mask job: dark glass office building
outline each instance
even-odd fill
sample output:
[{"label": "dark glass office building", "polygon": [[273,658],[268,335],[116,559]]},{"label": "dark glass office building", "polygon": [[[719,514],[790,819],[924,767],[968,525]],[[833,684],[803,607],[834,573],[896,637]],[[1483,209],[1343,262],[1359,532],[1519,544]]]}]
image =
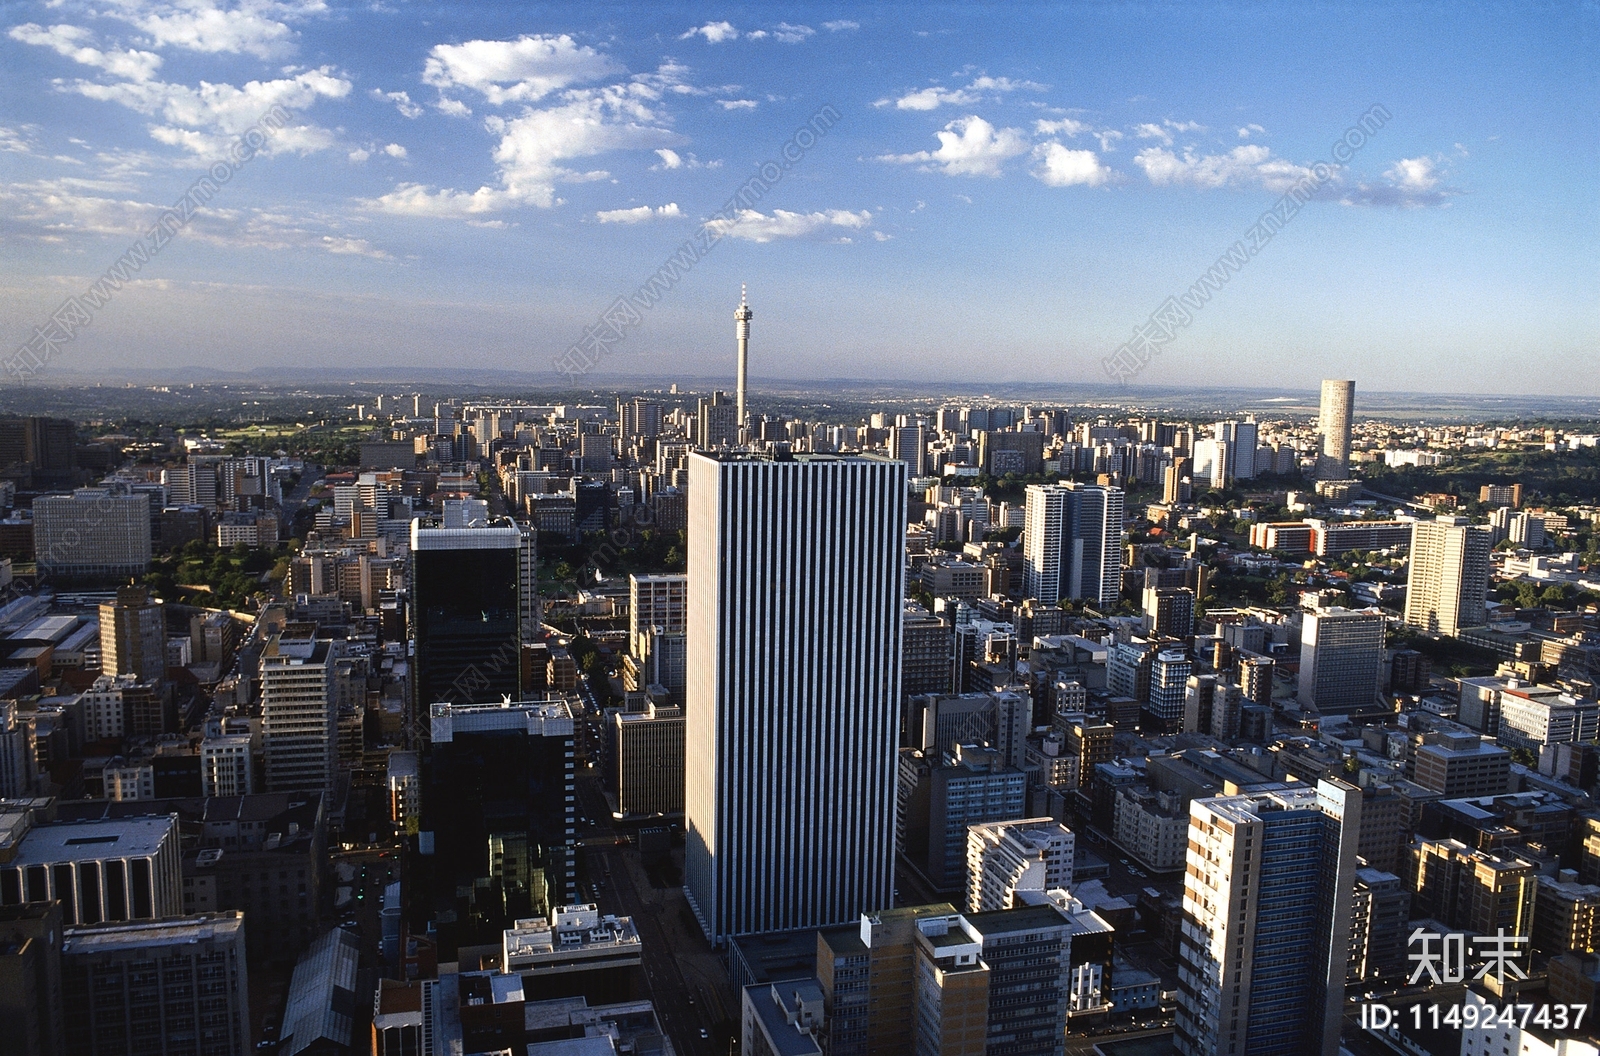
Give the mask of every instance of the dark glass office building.
[{"label": "dark glass office building", "polygon": [[416,644],[412,671],[413,701],[420,717],[432,703],[494,702],[519,696],[520,623],[518,558],[521,535],[512,523],[472,528],[426,528],[413,523],[411,538],[411,578],[412,634]]}]

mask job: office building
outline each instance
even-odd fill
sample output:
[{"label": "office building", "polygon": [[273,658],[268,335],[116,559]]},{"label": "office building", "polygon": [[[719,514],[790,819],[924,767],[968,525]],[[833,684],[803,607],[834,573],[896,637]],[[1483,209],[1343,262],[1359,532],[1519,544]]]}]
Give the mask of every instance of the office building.
[{"label": "office building", "polygon": [[1417,837],[1409,849],[1408,878],[1413,879],[1411,917],[1436,919],[1453,930],[1475,935],[1494,935],[1502,927],[1507,935],[1528,936],[1532,925],[1536,889],[1538,885],[1538,864],[1510,849],[1482,850],[1450,838]]},{"label": "office building", "polygon": [[1173,639],[1186,639],[1192,636],[1195,605],[1195,592],[1186,587],[1166,588],[1156,588],[1146,587],[1143,593],[1144,627],[1147,634]]},{"label": "office building", "polygon": [[985,473],[997,478],[1010,474],[1021,475],[1038,475],[1043,473],[1043,455],[1045,435],[1037,431],[1003,431],[992,429],[979,432],[979,463]]},{"label": "office building", "polygon": [[175,815],[55,824],[32,828],[18,841],[15,856],[0,865],[0,906],[54,899],[60,902],[64,924],[93,924],[176,916],[182,912],[179,836]]},{"label": "office building", "polygon": [[518,697],[523,603],[520,590],[523,538],[518,526],[506,522],[471,528],[429,528],[414,520],[411,524],[411,602],[415,655],[411,666],[412,700],[419,715],[435,702],[471,703]]},{"label": "office building", "polygon": [[1314,478],[1318,480],[1345,480],[1349,478],[1349,460],[1355,392],[1355,382],[1351,380],[1324,380],[1322,384],[1318,430],[1320,443]]},{"label": "office building", "polygon": [[114,676],[102,675],[78,698],[85,734],[89,740],[119,739],[140,734],[153,736],[163,732],[165,707],[162,687],[157,681],[140,682],[135,675]]},{"label": "office building", "polygon": [[269,640],[261,661],[261,734],[266,792],[316,791],[331,794],[335,781],[337,761],[337,708],[333,700],[334,687],[332,673],[335,657],[334,642],[310,638],[289,638],[278,635]]},{"label": "office building", "polygon": [[104,489],[80,489],[67,496],[41,496],[33,502],[34,553],[39,577],[78,581],[112,582],[142,575],[149,571],[151,556],[151,505],[147,494],[116,495]]},{"label": "office building", "polygon": [[1337,1056],[1350,951],[1351,918],[1361,811],[1361,790],[1342,781],[1322,779],[1313,790],[1285,787],[1248,794],[1193,800],[1183,908],[1186,919],[1181,935],[1176,1047],[1181,1056]]},{"label": "office building", "polygon": [[1500,712],[1497,739],[1507,748],[1523,747],[1537,751],[1546,744],[1592,742],[1600,732],[1600,702],[1548,687],[1507,686],[1499,695]]},{"label": "office building", "polygon": [[64,1056],[64,1011],[61,992],[60,961],[61,912],[55,902],[41,901],[0,907],[0,1015],[5,1023],[7,1052],[22,1056]]},{"label": "office building", "polygon": [[242,796],[254,793],[255,777],[251,735],[247,732],[223,732],[219,729],[215,734],[208,730],[200,745],[201,777],[203,795],[210,797]]},{"label": "office building", "polygon": [[1486,606],[1490,568],[1491,534],[1487,528],[1472,525],[1465,517],[1440,516],[1435,522],[1417,521],[1412,527],[1404,622],[1429,634],[1455,636],[1461,628],[1483,626],[1487,621]]},{"label": "office building", "polygon": [[1046,892],[1070,887],[1072,880],[1075,845],[1075,835],[1057,820],[1046,817],[1001,822],[973,824],[968,828],[966,910],[973,913],[1014,908],[1018,891]]},{"label": "office building", "polygon": [[1505,485],[1484,485],[1480,487],[1479,502],[1487,506],[1520,508],[1522,497],[1522,485],[1520,483]]},{"label": "office building", "polygon": [[20,483],[24,487],[62,486],[71,482],[76,468],[75,453],[75,425],[71,420],[37,416],[0,419],[0,477]]},{"label": "office building", "polygon": [[1189,676],[1185,694],[1182,731],[1186,733],[1202,733],[1227,742],[1239,736],[1242,702],[1245,698],[1241,686],[1214,674]]},{"label": "office building", "polygon": [[662,403],[637,397],[629,401],[619,401],[619,418],[621,437],[625,440],[660,437],[664,417]]},{"label": "office building", "polygon": [[513,920],[546,914],[552,906],[578,904],[576,870],[576,805],[574,783],[574,721],[568,705],[559,701],[465,705],[437,703],[431,706],[431,753],[424,777],[419,844],[444,907],[464,918],[451,937],[456,942],[483,941],[496,936]]},{"label": "office building", "polygon": [[1006,765],[1002,753],[990,747],[965,743],[943,753],[925,753],[909,749],[901,752],[898,790],[903,853],[937,892],[958,892],[964,889],[968,825],[1018,820],[1027,816],[1027,776],[1019,769]]},{"label": "office building", "polygon": [[1534,950],[1554,955],[1569,952],[1589,954],[1600,948],[1600,885],[1579,883],[1576,870],[1563,870],[1557,877],[1541,876],[1537,882],[1530,943]]},{"label": "office building", "polygon": [[20,720],[18,705],[13,701],[0,699],[0,798],[20,798],[32,795],[36,757],[27,726]]},{"label": "office building", "polygon": [[1303,613],[1298,698],[1302,705],[1313,707],[1321,714],[1348,714],[1378,707],[1385,639],[1385,618],[1379,609],[1353,610],[1321,604]]},{"label": "office building", "polygon": [[548,915],[520,920],[503,932],[501,971],[520,975],[529,984],[557,997],[556,990],[581,990],[588,994],[628,993],[628,978],[642,962],[642,944],[632,917],[601,913],[594,903],[552,908]]},{"label": "office building", "polygon": [[62,996],[71,1011],[65,1018],[68,1051],[86,1056],[120,1056],[125,1052],[169,1056],[247,1056],[251,1051],[244,921],[242,913],[230,912],[141,922],[69,927],[63,933],[61,960]]},{"label": "office building", "polygon": [[1448,799],[1470,796],[1499,795],[1509,791],[1511,779],[1511,753],[1491,740],[1472,734],[1446,733],[1426,734],[1425,742],[1416,748],[1413,759],[1415,783]]},{"label": "office building", "polygon": [[916,420],[907,425],[891,427],[889,442],[889,454],[906,464],[908,476],[917,477],[926,475],[927,465],[927,426],[920,420]]},{"label": "office building", "polygon": [[1047,605],[1078,598],[1098,607],[1114,607],[1121,591],[1121,543],[1123,528],[1123,492],[1117,487],[1069,483],[1057,485],[1029,485],[1027,489],[1024,538],[1024,593]]},{"label": "office building", "polygon": [[708,937],[718,945],[733,935],[839,923],[892,900],[895,753],[899,723],[906,489],[904,463],[875,457],[798,456],[718,458],[690,455],[687,634],[689,679],[686,712],[686,892]]},{"label": "office building", "polygon": [[1180,647],[1163,647],[1156,652],[1150,663],[1148,701],[1141,711],[1141,728],[1148,731],[1177,731],[1181,729],[1184,716],[1188,684],[1193,666],[1186,651]]},{"label": "office building", "polygon": [[646,651],[644,639],[654,627],[667,634],[684,634],[686,629],[687,589],[687,576],[670,574],[640,575],[629,575],[629,645],[635,656],[643,656]]},{"label": "office building", "polygon": [[684,719],[682,709],[647,704],[643,712],[617,711],[613,718],[615,745],[615,811],[622,817],[648,817],[656,815],[681,815],[684,809]]},{"label": "office building", "polygon": [[119,587],[115,602],[102,603],[99,607],[101,658],[101,672],[108,675],[136,675],[139,681],[163,680],[166,675],[166,628],[163,602],[152,597],[147,588],[138,586]]},{"label": "office building", "polygon": [[1407,965],[1407,923],[1409,919],[1410,894],[1402,880],[1394,874],[1370,867],[1356,869],[1356,883],[1352,911],[1350,980],[1396,979],[1402,975]]},{"label": "office building", "polygon": [[901,690],[904,697],[949,692],[951,685],[951,656],[953,633],[950,626],[917,603],[907,602],[904,611]]},{"label": "office building", "polygon": [[1109,723],[1092,723],[1086,720],[1063,720],[1058,717],[1056,725],[1063,733],[1063,750],[1076,758],[1080,787],[1088,787],[1097,765],[1111,762],[1114,754],[1115,726]]},{"label": "office building", "polygon": [[697,415],[696,444],[702,450],[728,449],[738,445],[741,423],[738,417],[738,408],[724,392],[716,391],[709,397],[703,397],[698,400]]},{"label": "office building", "polygon": [[1073,921],[1054,905],[1046,904],[1001,911],[926,918],[916,921],[918,948],[914,1053],[1010,1053],[1019,1056],[1058,1056],[1063,1051],[1070,998]]}]

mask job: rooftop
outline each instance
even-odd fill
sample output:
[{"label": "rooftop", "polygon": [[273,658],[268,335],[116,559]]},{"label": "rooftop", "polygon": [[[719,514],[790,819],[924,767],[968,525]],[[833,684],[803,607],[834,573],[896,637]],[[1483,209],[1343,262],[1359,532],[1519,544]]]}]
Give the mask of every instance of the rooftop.
[{"label": "rooftop", "polygon": [[219,913],[161,920],[66,928],[63,932],[62,952],[67,955],[105,953],[123,949],[145,949],[158,946],[181,945],[213,940],[230,941],[239,936],[243,928],[243,914],[237,910]]},{"label": "rooftop", "polygon": [[177,819],[175,815],[58,823],[34,828],[21,841],[17,856],[11,864],[18,867],[30,865],[99,860],[110,857],[148,857],[158,853],[164,841],[177,836]]}]

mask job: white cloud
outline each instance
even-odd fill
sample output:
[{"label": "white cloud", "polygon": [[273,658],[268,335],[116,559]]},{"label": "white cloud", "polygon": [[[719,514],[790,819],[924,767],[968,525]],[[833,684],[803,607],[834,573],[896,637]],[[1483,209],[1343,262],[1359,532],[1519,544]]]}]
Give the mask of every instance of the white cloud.
[{"label": "white cloud", "polygon": [[1115,150],[1115,144],[1124,138],[1124,134],[1116,130],[1107,129],[1098,131],[1094,134],[1099,141],[1102,152],[1111,152]]},{"label": "white cloud", "polygon": [[1312,175],[1309,168],[1272,156],[1267,146],[1245,145],[1221,155],[1199,155],[1186,151],[1182,158],[1163,148],[1151,147],[1139,152],[1134,161],[1145,173],[1150,182],[1157,185],[1182,184],[1205,188],[1217,188],[1229,186],[1258,186],[1277,193],[1284,192]]},{"label": "white cloud", "polygon": [[1340,197],[1341,204],[1414,208],[1443,205],[1462,192],[1443,184],[1444,173],[1438,168],[1440,158],[1424,156],[1410,159],[1400,159],[1382,175],[1390,182],[1383,184],[1361,183]]},{"label": "white cloud", "polygon": [[358,164],[363,163],[371,157],[371,152],[365,149],[359,148],[351,150],[348,154],[348,161]]},{"label": "white cloud", "polygon": [[[151,136],[161,143],[178,146],[200,156],[221,155],[237,135],[244,133],[277,105],[299,114],[310,108],[319,98],[339,99],[350,93],[351,83],[330,66],[271,81],[251,81],[241,86],[201,81],[198,89],[161,82],[120,82],[109,85],[77,80],[66,89],[95,100],[116,102],[138,112],[157,116],[166,123],[151,127]],[[271,154],[291,152],[304,154],[331,147],[336,140],[332,132],[311,124],[287,125],[269,136],[262,151]]]},{"label": "white cloud", "polygon": [[1035,177],[1048,186],[1063,187],[1080,185],[1096,186],[1106,183],[1111,177],[1112,171],[1102,164],[1093,150],[1075,150],[1066,148],[1057,142],[1041,144],[1033,153],[1043,163],[1034,172]]},{"label": "white cloud", "polygon": [[662,160],[650,166],[650,171],[667,171],[681,168],[694,169],[719,169],[723,164],[720,159],[702,163],[692,152],[685,156],[669,148],[660,148],[653,152]]},{"label": "white cloud", "polygon": [[1427,191],[1438,185],[1439,180],[1435,173],[1435,159],[1426,156],[1399,160],[1383,174],[1401,189],[1409,191]]},{"label": "white cloud", "polygon": [[1134,126],[1134,132],[1137,138],[1144,139],[1157,139],[1166,145],[1171,145],[1172,137],[1166,129],[1159,125],[1151,123],[1142,123]]},{"label": "white cloud", "polygon": [[831,32],[840,32],[850,30],[857,30],[861,27],[858,22],[851,20],[841,19],[839,20],[826,21],[822,23],[823,28]]},{"label": "white cloud", "polygon": [[896,109],[919,111],[931,111],[942,105],[969,106],[979,101],[979,96],[963,90],[931,87],[911,92],[897,99],[884,99],[877,101],[874,105],[880,107],[888,105],[892,102]]},{"label": "white cloud", "polygon": [[935,86],[912,91],[896,99],[888,98],[878,100],[874,104],[877,108],[893,104],[897,110],[930,111],[945,105],[964,107],[971,106],[981,101],[985,92],[1008,93],[1021,89],[1034,90],[1043,90],[1046,86],[1030,81],[1014,81],[1004,77],[979,76],[963,88],[947,88]]},{"label": "white cloud", "polygon": [[[134,199],[81,193],[74,181],[57,180],[10,185],[0,190],[0,205],[11,227],[26,237],[55,241],[74,236],[129,238],[146,232],[167,207]],[[257,209],[235,209],[207,206],[196,209],[178,237],[207,244],[235,248],[274,250],[303,250],[386,259],[390,255],[362,239],[350,237],[341,230],[338,219],[316,214],[294,215]]]},{"label": "white cloud", "polygon": [[715,44],[737,39],[740,34],[733,25],[725,20],[716,22],[708,22],[699,27],[691,29],[680,35],[679,39],[689,39],[698,35],[704,37],[708,43]]},{"label": "white cloud", "polygon": [[382,148],[384,153],[392,158],[403,159],[408,156],[407,149],[402,145],[395,143],[390,143]]},{"label": "white cloud", "polygon": [[772,31],[774,38],[780,42],[793,44],[803,42],[817,31],[807,25],[795,25],[784,22],[780,22]]},{"label": "white cloud", "polygon": [[1266,133],[1265,127],[1255,123],[1250,123],[1237,129],[1238,138],[1243,139],[1247,139],[1253,135],[1262,135]]},{"label": "white cloud", "polygon": [[941,144],[937,150],[898,155],[882,155],[878,160],[896,163],[918,164],[930,171],[941,171],[948,175],[981,176],[1000,176],[1004,161],[1029,151],[1027,139],[1019,130],[1011,128],[997,130],[988,122],[976,115],[952,121],[936,134]]},{"label": "white cloud", "polygon": [[513,40],[475,40],[457,45],[436,45],[424,65],[423,81],[442,90],[459,86],[480,92],[491,104],[537,101],[555,91],[622,72],[623,68],[613,59],[588,46],[577,44],[570,35],[525,35]]},{"label": "white cloud", "polygon": [[420,184],[402,184],[388,194],[363,202],[370,209],[402,215],[458,218],[527,204],[546,209],[556,205],[555,183],[607,178],[605,171],[578,171],[565,163],[616,150],[658,150],[680,144],[684,138],[661,123],[664,117],[658,110],[659,91],[637,81],[597,88],[568,90],[559,106],[529,110],[514,118],[490,117],[484,127],[501,138],[492,155],[498,169],[499,186],[484,186],[471,193],[447,188],[437,190]]},{"label": "white cloud", "polygon": [[683,215],[676,203],[669,203],[665,205],[653,208],[647,205],[631,208],[599,211],[595,214],[600,223],[634,224],[653,220],[678,218]]},{"label": "white cloud", "polygon": [[1163,122],[1166,127],[1176,132],[1182,132],[1205,131],[1205,126],[1193,121],[1187,122],[1176,122],[1168,119]]},{"label": "white cloud", "polygon": [[435,104],[435,108],[448,116],[463,117],[471,116],[473,110],[464,103],[458,100],[441,96]]},{"label": "white cloud", "polygon": [[294,47],[294,30],[272,15],[289,16],[323,10],[323,4],[290,5],[267,2],[247,2],[233,8],[225,8],[207,0],[176,0],[172,2],[142,2],[138,0],[113,0],[101,13],[133,25],[148,35],[156,47],[172,46],[202,53],[248,53],[264,60],[293,53]]},{"label": "white cloud", "polygon": [[133,81],[142,82],[151,80],[163,59],[153,52],[132,50],[105,50],[92,46],[93,34],[85,28],[62,24],[45,28],[31,22],[12,27],[8,34],[10,38],[26,44],[48,47],[61,55],[82,64],[100,69],[114,76]]},{"label": "white cloud", "polygon": [[1068,118],[1056,120],[1036,120],[1035,125],[1035,132],[1041,135],[1054,135],[1059,134],[1074,137],[1082,133],[1092,131],[1091,126],[1083,122]]},{"label": "white cloud", "polygon": [[707,222],[705,228],[720,236],[739,238],[761,243],[769,242],[777,239],[802,237],[835,228],[852,229],[864,229],[870,226],[872,218],[870,211],[831,210],[803,213],[775,209],[770,217],[755,210],[741,210],[735,217],[714,219]]},{"label": "white cloud", "polygon": [[755,109],[758,105],[757,101],[746,99],[733,99],[729,100],[717,100],[718,104],[726,111],[732,111],[744,109]]},{"label": "white cloud", "polygon": [[420,116],[424,111],[422,107],[412,101],[406,91],[384,92],[380,89],[374,88],[369,93],[370,97],[378,101],[391,101],[395,104],[400,114],[409,119],[414,119]]}]

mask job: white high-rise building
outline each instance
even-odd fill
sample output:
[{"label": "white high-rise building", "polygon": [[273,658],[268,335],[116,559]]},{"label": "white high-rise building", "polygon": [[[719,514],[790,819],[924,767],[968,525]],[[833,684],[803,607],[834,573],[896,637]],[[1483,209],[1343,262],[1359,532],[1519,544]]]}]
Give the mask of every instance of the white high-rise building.
[{"label": "white high-rise building", "polygon": [[1350,932],[1362,804],[1361,789],[1340,780],[1323,779],[1313,788],[1297,785],[1247,794],[1193,800],[1191,808],[1183,906],[1175,1048],[1183,1056],[1336,1056],[1350,953]]},{"label": "white high-rise building", "polygon": [[104,489],[80,489],[67,496],[42,496],[33,502],[33,531],[36,562],[39,576],[109,580],[142,575],[149,571],[151,556],[151,508],[148,494],[116,495]]},{"label": "white high-rise building", "polygon": [[1462,628],[1482,626],[1487,622],[1486,604],[1490,573],[1491,531],[1487,527],[1471,525],[1467,518],[1443,515],[1432,522],[1418,522],[1413,526],[1404,623],[1432,634],[1456,636]]},{"label": "white high-rise building", "polygon": [[680,634],[685,631],[687,580],[685,575],[658,574],[654,575],[630,575],[629,640],[633,656],[643,656],[648,650],[646,643],[652,629],[657,628],[668,634]]},{"label": "white high-rise building", "polygon": [[1354,380],[1323,380],[1321,390],[1319,423],[1320,445],[1314,476],[1319,480],[1348,480],[1355,386]]},{"label": "white high-rise building", "polygon": [[251,752],[251,736],[247,733],[219,733],[213,735],[209,732],[202,741],[200,751],[203,794],[208,797],[230,797],[251,794],[254,790],[254,767]]},{"label": "white high-rise building", "polygon": [[890,432],[889,449],[892,456],[906,463],[908,470],[908,474],[915,477],[924,475],[927,464],[927,428],[923,420],[917,419],[906,424],[893,426]]},{"label": "white high-rise building", "polygon": [[1047,817],[974,824],[968,827],[966,906],[967,912],[982,912],[1014,908],[1018,891],[1042,892],[1068,888],[1072,880],[1075,845],[1075,835],[1057,820]]},{"label": "white high-rise building", "polygon": [[1124,495],[1120,488],[1070,483],[1055,485],[1029,485],[1027,491],[1024,536],[1024,593],[1048,605],[1067,599],[1082,599],[1100,606],[1114,606],[1121,590],[1121,547]]},{"label": "white high-rise building", "polygon": [[892,903],[897,737],[901,671],[906,485],[905,464],[888,458],[805,455],[774,458],[693,454],[689,461],[686,754],[686,892],[707,936],[718,945],[731,936],[842,923]]},{"label": "white high-rise building", "polygon": [[262,660],[262,741],[267,792],[304,791],[331,792],[334,786],[337,754],[337,711],[332,702],[332,642],[309,639],[286,640],[275,637],[268,644]]},{"label": "white high-rise building", "polygon": [[118,588],[116,601],[103,603],[99,606],[102,674],[111,675],[136,675],[140,681],[164,680],[166,675],[166,628],[163,602],[151,596],[148,588],[137,586]]},{"label": "white high-rise building", "polygon": [[1385,641],[1385,618],[1380,610],[1373,608],[1353,610],[1337,606],[1319,606],[1304,613],[1297,698],[1302,704],[1313,706],[1322,714],[1344,714],[1375,705],[1381,684],[1381,670]]}]

